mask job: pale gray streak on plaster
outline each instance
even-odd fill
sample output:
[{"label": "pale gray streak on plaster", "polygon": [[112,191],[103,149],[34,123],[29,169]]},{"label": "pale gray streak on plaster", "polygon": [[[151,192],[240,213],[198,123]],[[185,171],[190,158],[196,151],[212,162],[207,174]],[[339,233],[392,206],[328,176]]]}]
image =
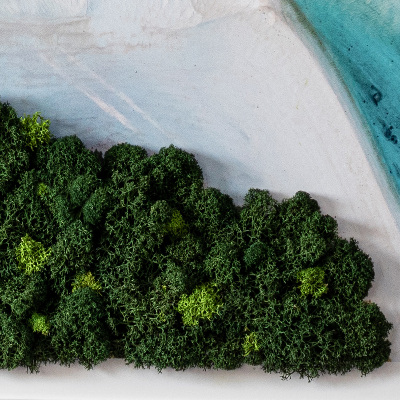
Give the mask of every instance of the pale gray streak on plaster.
[{"label": "pale gray streak on plaster", "polygon": [[140,134],[140,132],[137,128],[133,126],[129,120],[113,106],[105,101],[95,90],[91,89],[84,84],[82,80],[79,82],[74,78],[72,74],[70,75],[65,72],[65,65],[62,65],[56,62],[54,58],[49,56],[43,53],[39,55],[43,61],[48,65],[52,67],[55,72],[65,80],[75,87],[77,90],[83,94],[98,106],[101,110],[109,115],[115,119],[125,127],[135,134]]},{"label": "pale gray streak on plaster", "polygon": [[89,68],[87,65],[80,61],[75,57],[69,54],[64,50],[60,49],[65,54],[69,61],[79,68],[80,71],[85,74],[90,76],[96,81],[105,89],[121,99],[134,111],[141,116],[144,120],[148,122],[161,132],[164,135],[170,136],[170,134],[164,130],[162,126],[155,120],[144,110],[136,104],[134,102],[131,98],[122,91],[117,89],[111,85],[102,77]]}]

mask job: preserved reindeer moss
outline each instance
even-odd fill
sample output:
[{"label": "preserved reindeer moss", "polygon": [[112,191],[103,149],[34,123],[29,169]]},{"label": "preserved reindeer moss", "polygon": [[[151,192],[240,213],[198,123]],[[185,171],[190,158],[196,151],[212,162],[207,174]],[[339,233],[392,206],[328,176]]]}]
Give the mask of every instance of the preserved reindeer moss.
[{"label": "preserved reindeer moss", "polygon": [[305,296],[310,295],[316,298],[326,293],[327,293],[328,289],[327,284],[323,282],[325,274],[323,269],[316,267],[314,268],[309,268],[299,272],[297,276],[302,285],[299,286],[301,293]]},{"label": "preserved reindeer moss", "polygon": [[244,356],[248,356],[251,352],[255,352],[259,351],[259,347],[257,341],[257,337],[255,333],[256,332],[251,332],[251,333],[245,336],[245,339],[243,344]]},{"label": "preserved reindeer moss", "polygon": [[182,370],[192,367],[234,369],[244,364],[257,365],[267,372],[276,372],[287,378],[295,373],[310,380],[324,373],[343,374],[355,368],[365,375],[386,362],[390,354],[389,332],[392,326],[376,304],[365,301],[374,276],[373,263],[353,239],[347,240],[338,237],[336,220],[321,213],[317,202],[303,191],[279,203],[266,190],[249,189],[242,207],[237,207],[229,196],[214,188],[204,188],[202,171],[193,155],[170,145],[149,157],[143,148],[125,143],[113,146],[104,154],[88,151],[77,136],[55,139],[49,132],[49,123],[38,114],[20,119],[10,105],[0,103],[0,368],[9,369],[24,366],[31,371],[38,371],[43,362],[54,362],[69,365],[77,361],[89,369],[110,357],[119,357],[136,367],[172,368]]},{"label": "preserved reindeer moss", "polygon": [[45,265],[50,255],[51,251],[50,249],[45,249],[41,243],[35,241],[28,236],[30,235],[25,235],[21,240],[20,244],[16,250],[16,258],[19,264],[19,266],[25,273],[29,275],[33,273],[41,270]]},{"label": "preserved reindeer moss", "polygon": [[13,108],[8,103],[0,104],[0,190],[0,195],[4,196],[7,192],[11,191],[14,185],[19,178],[21,173],[29,168],[31,157],[30,150],[26,145],[25,136],[21,129],[21,122]]},{"label": "preserved reindeer moss", "polygon": [[48,335],[50,330],[50,325],[48,321],[46,316],[37,313],[33,313],[33,314],[30,320],[30,323],[32,327],[33,332],[37,332],[42,334],[44,335]]},{"label": "preserved reindeer moss", "polygon": [[91,272],[87,272],[87,273],[79,275],[75,278],[74,282],[72,285],[72,292],[81,288],[85,288],[86,287],[98,292],[102,291],[101,290],[101,285],[96,281]]},{"label": "preserved reindeer moss", "polygon": [[217,293],[214,288],[215,284],[205,284],[198,287],[188,296],[184,293],[180,299],[177,306],[177,311],[182,314],[182,320],[184,325],[198,325],[200,319],[209,319],[213,318],[213,314],[217,313],[219,308],[222,307]]},{"label": "preserved reindeer moss", "polygon": [[[39,112],[35,112],[33,116],[28,115],[21,118],[21,129],[25,136],[26,141],[26,145],[32,150],[43,144],[47,144],[50,142],[51,136],[49,129],[50,121],[45,119],[41,116]],[[37,122],[39,118],[40,122]]]}]

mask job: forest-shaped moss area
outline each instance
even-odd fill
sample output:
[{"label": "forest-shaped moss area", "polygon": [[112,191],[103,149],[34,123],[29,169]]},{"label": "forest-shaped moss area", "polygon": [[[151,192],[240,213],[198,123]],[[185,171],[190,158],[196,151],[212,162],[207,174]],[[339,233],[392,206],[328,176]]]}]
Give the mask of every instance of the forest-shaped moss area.
[{"label": "forest-shaped moss area", "polygon": [[374,277],[373,264],[353,239],[348,241],[338,237],[336,220],[321,213],[318,204],[307,193],[301,192],[279,203],[265,190],[249,189],[242,207],[235,206],[231,198],[214,188],[204,188],[202,172],[193,155],[170,145],[149,157],[143,148],[127,144],[114,145],[105,154],[89,151],[76,136],[53,138],[49,130],[49,122],[36,114],[19,118],[10,104],[0,104],[0,368],[12,369],[22,365],[35,372],[43,362],[54,362],[67,365],[78,361],[88,369],[111,357],[122,358],[136,367],[172,368],[182,370],[191,367],[233,369],[245,364],[259,365],[267,372],[276,372],[287,378],[294,372],[311,379],[323,373],[344,373],[355,368],[366,374],[386,362],[391,351],[387,337],[391,326],[376,304],[364,301]]}]

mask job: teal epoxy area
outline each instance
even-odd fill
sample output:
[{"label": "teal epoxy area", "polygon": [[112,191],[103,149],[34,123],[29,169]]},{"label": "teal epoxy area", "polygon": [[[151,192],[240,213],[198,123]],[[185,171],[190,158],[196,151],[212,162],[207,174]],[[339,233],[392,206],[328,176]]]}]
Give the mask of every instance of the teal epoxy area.
[{"label": "teal epoxy area", "polygon": [[370,128],[372,143],[377,152],[380,160],[391,180],[390,185],[395,187],[398,196],[400,192],[400,98],[398,91],[400,83],[400,4],[397,0],[379,1],[326,0],[322,1],[308,0],[293,0],[292,2],[305,17],[307,26],[316,35],[318,40],[333,61],[356,106]]}]

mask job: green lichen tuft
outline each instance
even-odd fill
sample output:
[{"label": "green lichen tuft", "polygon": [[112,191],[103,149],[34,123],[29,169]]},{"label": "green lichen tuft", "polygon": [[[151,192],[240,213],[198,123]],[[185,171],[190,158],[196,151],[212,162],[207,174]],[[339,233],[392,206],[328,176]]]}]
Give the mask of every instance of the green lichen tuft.
[{"label": "green lichen tuft", "polygon": [[328,284],[324,283],[325,273],[323,269],[319,267],[313,268],[308,268],[299,272],[297,276],[298,280],[302,284],[299,286],[302,296],[310,295],[315,298],[320,297],[328,291]]},{"label": "green lichen tuft", "polygon": [[251,333],[245,336],[245,339],[243,344],[244,356],[248,356],[250,353],[259,351],[261,349],[260,348],[257,341],[257,336],[255,332],[251,332]]},{"label": "green lichen tuft", "polygon": [[72,285],[72,292],[73,292],[81,288],[83,288],[87,287],[95,291],[100,292],[102,288],[99,282],[95,280],[95,279],[91,272],[86,272],[88,273],[78,275],[75,279]]},{"label": "green lichen tuft", "polygon": [[48,186],[42,182],[40,182],[38,186],[37,193],[40,198],[43,198],[48,192]]},{"label": "green lichen tuft", "polygon": [[[40,112],[36,112],[32,116],[28,115],[24,115],[24,117],[21,117],[21,124],[22,130],[26,138],[26,145],[33,150],[41,145],[47,144],[50,142],[51,136],[49,129],[50,124],[50,120],[45,120],[40,114]],[[40,122],[37,122],[39,118]]]},{"label": "green lichen tuft", "polygon": [[50,333],[50,324],[47,317],[41,314],[35,313],[34,313],[29,321],[33,331],[34,332],[40,333],[46,336]]},{"label": "green lichen tuft", "polygon": [[32,273],[37,272],[43,269],[48,260],[51,253],[51,249],[50,248],[46,250],[43,245],[39,242],[34,241],[29,235],[25,235],[21,240],[20,244],[16,250],[16,256],[19,266],[27,275],[31,275]]},{"label": "green lichen tuft", "polygon": [[179,238],[187,234],[188,230],[187,224],[185,222],[179,210],[173,209],[172,214],[170,221],[166,224],[165,228],[167,232],[168,233],[172,236],[178,238]]},{"label": "green lichen tuft", "polygon": [[182,314],[183,325],[192,326],[198,325],[200,319],[206,319],[210,320],[222,305],[221,301],[213,283],[207,283],[195,288],[191,295],[182,294],[177,308],[178,312]]}]

